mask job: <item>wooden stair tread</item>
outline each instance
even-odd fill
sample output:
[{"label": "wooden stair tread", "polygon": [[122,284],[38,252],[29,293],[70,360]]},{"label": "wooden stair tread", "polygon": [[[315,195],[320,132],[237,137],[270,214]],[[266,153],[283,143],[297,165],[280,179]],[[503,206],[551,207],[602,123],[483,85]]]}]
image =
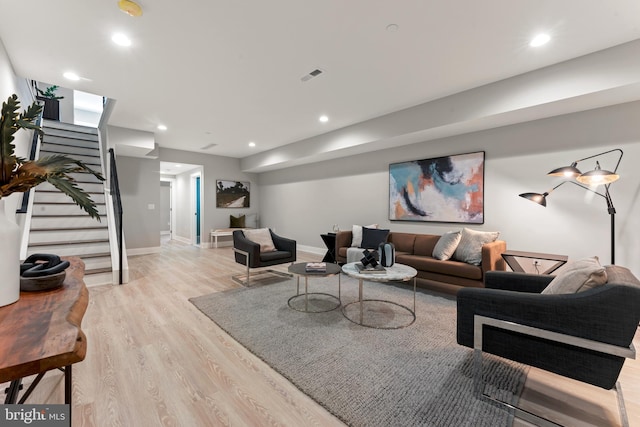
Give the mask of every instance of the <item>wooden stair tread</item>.
[{"label": "wooden stair tread", "polygon": [[54,246],[65,245],[78,245],[82,244],[101,243],[109,243],[109,239],[88,239],[90,240],[62,241],[46,242],[42,242],[30,243],[28,247]]},{"label": "wooden stair tread", "polygon": [[104,268],[86,269],[85,270],[85,275],[97,274],[111,272],[113,271],[112,268],[108,267],[102,267]]}]

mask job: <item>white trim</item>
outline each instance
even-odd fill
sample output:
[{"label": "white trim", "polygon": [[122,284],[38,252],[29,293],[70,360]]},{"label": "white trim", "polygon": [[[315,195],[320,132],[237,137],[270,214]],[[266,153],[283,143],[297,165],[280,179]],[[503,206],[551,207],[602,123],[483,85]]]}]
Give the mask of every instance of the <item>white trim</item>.
[{"label": "white trim", "polygon": [[129,256],[142,255],[157,253],[161,253],[161,246],[156,246],[158,247],[140,248],[130,249],[127,251]]},{"label": "white trim", "polygon": [[305,245],[297,245],[297,250],[300,251],[314,254],[323,255],[325,254],[327,250],[326,248],[322,248]]},{"label": "white trim", "polygon": [[191,243],[191,239],[186,237],[178,236],[174,234],[172,239],[177,241],[183,243],[190,245]]}]

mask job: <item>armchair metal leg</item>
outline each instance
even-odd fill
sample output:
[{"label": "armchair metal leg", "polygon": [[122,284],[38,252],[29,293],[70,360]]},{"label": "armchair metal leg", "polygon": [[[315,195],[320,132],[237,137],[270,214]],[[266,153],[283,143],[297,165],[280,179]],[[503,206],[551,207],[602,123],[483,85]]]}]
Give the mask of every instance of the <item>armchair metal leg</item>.
[{"label": "armchair metal leg", "polygon": [[625,405],[621,386],[618,380],[613,388],[616,393],[617,397],[619,413],[620,413],[621,423],[622,427],[629,427],[629,423]]},{"label": "armchair metal leg", "polygon": [[[232,275],[232,280],[233,280],[243,286],[248,287],[250,286],[251,275],[250,274],[249,259],[249,255],[247,252],[234,248],[234,251],[241,254],[245,256],[246,268],[246,274]],[[270,273],[278,275],[283,277],[290,278],[294,276],[289,273],[282,272],[275,270],[271,269],[267,269],[254,273],[254,277],[256,275]]]},{"label": "armchair metal leg", "polygon": [[[552,427],[561,425],[485,393],[482,377],[483,329],[485,325],[513,331],[554,341],[562,342],[582,348],[594,350],[623,357],[635,358],[635,350],[632,345],[628,348],[624,348],[599,342],[557,333],[512,322],[475,315],[474,320],[474,348],[473,363],[474,391],[477,398],[498,407],[519,418],[538,426],[545,427]],[[620,383],[617,381],[613,389],[616,394],[622,427],[629,427],[627,415]]]},{"label": "armchair metal leg", "polygon": [[483,360],[482,355],[482,351],[478,349],[474,349],[473,362],[474,390],[477,398],[507,412],[511,415],[541,427],[563,427],[563,426],[525,410],[517,406],[485,393],[484,390],[484,384],[482,378],[482,364]]}]

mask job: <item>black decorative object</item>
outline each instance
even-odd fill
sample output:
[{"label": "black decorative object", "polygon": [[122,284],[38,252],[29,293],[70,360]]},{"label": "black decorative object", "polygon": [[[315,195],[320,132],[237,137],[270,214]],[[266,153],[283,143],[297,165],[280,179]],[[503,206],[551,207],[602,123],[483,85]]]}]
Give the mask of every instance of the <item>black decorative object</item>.
[{"label": "black decorative object", "polygon": [[33,254],[26,259],[20,267],[20,291],[39,291],[53,289],[62,286],[66,275],[65,269],[70,265],[69,261],[62,261],[59,256],[52,254]]},{"label": "black decorative object", "polygon": [[363,252],[364,257],[361,260],[362,265],[365,267],[375,268],[378,264],[378,255],[377,251],[373,250],[371,251],[367,249],[366,248]]}]

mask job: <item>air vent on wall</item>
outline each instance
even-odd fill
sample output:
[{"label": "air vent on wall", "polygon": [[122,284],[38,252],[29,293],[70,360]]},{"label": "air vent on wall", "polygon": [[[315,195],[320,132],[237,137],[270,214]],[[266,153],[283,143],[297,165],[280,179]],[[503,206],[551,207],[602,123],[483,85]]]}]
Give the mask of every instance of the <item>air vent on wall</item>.
[{"label": "air vent on wall", "polygon": [[316,69],[300,78],[302,82],[304,82],[308,81],[322,74],[324,72],[323,71],[319,69]]}]

